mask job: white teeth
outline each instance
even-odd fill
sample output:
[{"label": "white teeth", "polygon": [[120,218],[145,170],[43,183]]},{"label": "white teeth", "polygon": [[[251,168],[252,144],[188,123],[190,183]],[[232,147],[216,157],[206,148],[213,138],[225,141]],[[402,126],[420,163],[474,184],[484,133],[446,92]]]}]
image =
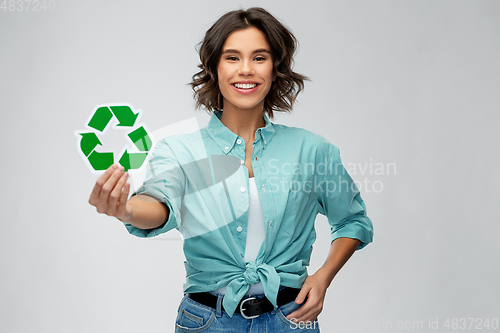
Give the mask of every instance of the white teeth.
[{"label": "white teeth", "polygon": [[257,85],[256,83],[250,84],[244,84],[236,83],[233,85],[237,88],[242,89],[251,89],[256,87]]}]

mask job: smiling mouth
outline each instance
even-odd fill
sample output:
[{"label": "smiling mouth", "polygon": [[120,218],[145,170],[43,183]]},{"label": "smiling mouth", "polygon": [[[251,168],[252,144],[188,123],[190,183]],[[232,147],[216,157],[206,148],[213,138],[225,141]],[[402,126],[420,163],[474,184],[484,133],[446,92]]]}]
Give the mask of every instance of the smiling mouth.
[{"label": "smiling mouth", "polygon": [[256,83],[248,84],[234,83],[236,84],[232,84],[238,89],[252,89],[256,87],[257,87],[258,84]]}]

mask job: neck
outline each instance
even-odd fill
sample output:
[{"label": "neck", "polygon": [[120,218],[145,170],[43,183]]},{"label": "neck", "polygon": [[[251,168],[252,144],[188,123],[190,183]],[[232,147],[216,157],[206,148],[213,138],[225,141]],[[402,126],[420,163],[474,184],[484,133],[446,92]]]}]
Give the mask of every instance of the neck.
[{"label": "neck", "polygon": [[237,135],[241,137],[248,143],[255,141],[255,133],[257,129],[265,126],[265,121],[263,115],[263,111],[262,106],[252,109],[245,109],[245,110],[233,107],[226,107],[225,105],[220,120],[227,128]]}]

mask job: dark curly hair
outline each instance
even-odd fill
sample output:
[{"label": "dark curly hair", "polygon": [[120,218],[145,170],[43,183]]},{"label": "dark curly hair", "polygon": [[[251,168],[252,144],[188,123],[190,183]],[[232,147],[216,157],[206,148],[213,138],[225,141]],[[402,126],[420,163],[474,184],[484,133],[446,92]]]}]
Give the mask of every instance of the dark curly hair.
[{"label": "dark curly hair", "polygon": [[220,17],[206,33],[199,49],[201,64],[197,66],[202,70],[193,75],[191,84],[196,102],[196,108],[205,107],[208,113],[217,110],[222,110],[222,97],[218,84],[217,70],[224,43],[231,33],[251,27],[255,27],[263,32],[269,45],[273,62],[273,72],[276,77],[265,99],[263,110],[272,120],[274,111],[284,112],[291,111],[298,94],[304,89],[304,81],[309,79],[307,77],[296,73],[292,70],[293,60],[297,45],[296,37],[274,17],[262,8],[254,7],[246,10],[237,10],[229,12]]}]

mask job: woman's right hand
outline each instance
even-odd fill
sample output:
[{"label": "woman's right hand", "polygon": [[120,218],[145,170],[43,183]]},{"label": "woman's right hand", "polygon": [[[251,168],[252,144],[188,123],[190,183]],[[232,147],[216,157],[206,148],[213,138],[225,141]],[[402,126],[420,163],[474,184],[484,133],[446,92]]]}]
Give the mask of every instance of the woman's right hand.
[{"label": "woman's right hand", "polygon": [[130,184],[126,182],[128,177],[128,173],[124,171],[124,167],[113,164],[98,178],[89,199],[89,203],[96,208],[98,213],[104,214],[118,218],[121,222],[127,222],[132,216],[132,205],[128,204],[128,200],[127,200],[130,188]]}]

